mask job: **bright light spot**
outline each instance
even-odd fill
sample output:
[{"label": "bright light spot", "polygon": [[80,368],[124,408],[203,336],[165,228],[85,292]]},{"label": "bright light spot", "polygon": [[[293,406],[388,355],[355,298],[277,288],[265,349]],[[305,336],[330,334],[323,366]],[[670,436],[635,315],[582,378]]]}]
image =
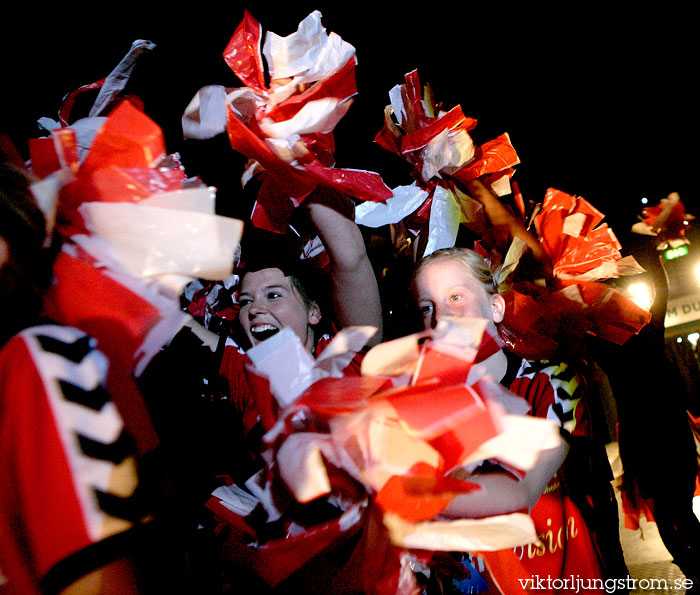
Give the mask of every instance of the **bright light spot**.
[{"label": "bright light spot", "polygon": [[700,333],[694,332],[696,333],[692,333],[687,336],[688,341],[692,344],[694,350],[696,348],[698,340],[700,337]]},{"label": "bright light spot", "polygon": [[641,282],[631,284],[628,288],[631,299],[640,307],[646,310],[650,309],[653,302],[653,296],[652,291],[648,284]]},{"label": "bright light spot", "polygon": [[641,200],[642,204],[646,204],[648,203],[648,199],[645,197],[644,196]]},{"label": "bright light spot", "polygon": [[683,342],[683,338],[681,337],[677,337],[676,341],[678,342],[676,343],[681,343]]}]

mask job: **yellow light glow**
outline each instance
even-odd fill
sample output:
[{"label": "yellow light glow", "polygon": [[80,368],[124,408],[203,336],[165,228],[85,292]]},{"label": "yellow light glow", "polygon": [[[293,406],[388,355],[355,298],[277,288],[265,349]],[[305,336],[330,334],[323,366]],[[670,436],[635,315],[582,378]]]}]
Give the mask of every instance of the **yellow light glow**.
[{"label": "yellow light glow", "polygon": [[648,311],[650,309],[653,302],[653,294],[649,285],[643,282],[632,283],[628,288],[628,291],[632,300],[640,307]]}]

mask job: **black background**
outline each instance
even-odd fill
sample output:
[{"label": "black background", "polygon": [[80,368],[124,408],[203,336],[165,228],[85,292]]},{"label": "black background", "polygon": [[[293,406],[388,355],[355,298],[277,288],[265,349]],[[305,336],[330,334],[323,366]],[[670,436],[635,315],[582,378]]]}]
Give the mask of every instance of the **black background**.
[{"label": "black background", "polygon": [[312,9],[320,9],[326,29],[337,33],[356,48],[358,97],[335,131],[337,166],[379,171],[389,186],[410,183],[407,167],[400,158],[372,143],[381,126],[390,88],[404,81],[404,74],[417,68],[422,82],[431,84],[437,100],[447,109],[459,103],[466,114],[480,121],[472,135],[479,144],[507,131],[521,159],[516,178],[527,200],[540,201],[549,186],[584,197],[602,211],[617,234],[623,236],[639,216],[642,196],[654,204],[672,191],[679,192],[688,212],[697,213],[698,195],[696,183],[698,125],[696,9],[677,9],[670,4],[643,9],[633,4],[597,9],[594,4],[568,4],[566,9],[538,8],[536,3],[506,4],[407,4],[295,3],[284,7],[236,3],[196,3],[179,7],[145,2],[134,6],[57,7],[52,11],[24,7],[19,16],[5,20],[12,33],[3,37],[2,127],[24,152],[26,137],[37,135],[35,121],[42,116],[55,118],[64,94],[107,75],[138,38],[152,40],[158,46],[137,68],[129,87],[144,99],[147,113],[163,127],[170,152],[181,151],[189,174],[203,174],[212,185],[231,187],[221,194],[234,201],[243,159],[227,151],[227,143],[201,150],[181,141],[180,116],[198,89],[205,84],[241,85],[222,59],[223,51],[247,7],[266,29],[287,36]]}]

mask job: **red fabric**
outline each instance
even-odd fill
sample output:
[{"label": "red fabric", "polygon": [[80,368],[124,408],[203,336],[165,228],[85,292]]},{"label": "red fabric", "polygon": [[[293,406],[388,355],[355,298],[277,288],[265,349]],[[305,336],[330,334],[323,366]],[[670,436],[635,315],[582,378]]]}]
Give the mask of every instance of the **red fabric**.
[{"label": "red fabric", "polygon": [[[541,497],[530,514],[535,524],[541,543],[521,546],[515,549],[483,554],[493,575],[495,582],[501,587],[508,585],[508,590],[503,590],[504,595],[520,592],[510,590],[521,585],[519,580],[516,586],[514,579],[552,579],[545,584],[551,588],[540,589],[535,586],[537,592],[552,594],[562,592],[561,583],[551,582],[557,579],[570,579],[575,576],[584,579],[586,585],[594,583],[590,579],[603,579],[595,550],[583,519],[578,509],[569,498],[563,496],[557,482],[552,489]],[[587,588],[585,592],[600,595],[606,592],[602,589]]]},{"label": "red fabric", "polygon": [[[227,344],[224,349],[219,372],[226,382],[228,387],[228,396],[235,408],[241,416],[244,433],[247,435],[260,421],[265,429],[269,429],[277,419],[277,410],[273,409],[274,399],[270,393],[269,389],[257,392],[251,384],[251,379],[255,382],[256,376],[251,376],[248,369],[252,364],[247,356],[234,345]],[[267,408],[263,403],[269,403]]]},{"label": "red fabric", "polygon": [[59,119],[64,126],[68,125],[72,119],[71,115],[76,100],[79,95],[84,92],[97,90],[103,87],[106,77],[97,81],[82,86],[68,94],[63,100],[59,113]]},{"label": "red fabric", "polygon": [[[544,288],[528,281],[518,270],[504,284],[508,287],[501,294],[506,300],[504,319],[499,326],[499,333],[510,350],[525,358],[552,357],[560,345],[572,344],[575,339],[589,333],[617,344],[623,344],[650,321],[651,314],[638,306],[614,287],[601,281],[616,275],[608,271],[589,274],[604,265],[615,269],[615,263],[621,259],[620,244],[612,230],[603,221],[604,215],[582,197],[574,196],[553,188],[549,188],[534,221],[537,236],[553,265],[553,277],[549,286]],[[591,275],[591,280],[576,278],[587,274]]]},{"label": "red fabric", "polygon": [[502,170],[510,168],[519,163],[519,158],[507,134],[503,134],[496,138],[477,147],[474,159],[459,170],[454,177],[460,181],[466,182],[488,174],[501,172]]},{"label": "red fabric", "polygon": [[[602,574],[592,539],[579,510],[570,498],[563,493],[556,474],[530,513],[541,543],[522,546],[513,549],[482,553],[492,574],[491,578],[503,595],[526,592],[518,579],[546,578],[559,579],[578,577],[585,579],[602,579]],[[553,364],[538,371],[526,364],[509,387],[511,391],[526,399],[531,407],[531,415],[552,419],[558,404],[562,403],[558,393],[565,391],[574,398],[563,399],[564,403],[574,401],[571,406],[574,413],[567,429],[576,435],[590,435],[588,413],[581,398],[583,393],[579,388],[580,378],[567,372],[568,368],[565,364]],[[555,593],[560,591],[545,588],[542,592],[536,587],[537,592]],[[589,593],[605,593],[590,588]]]},{"label": "red fabric", "polygon": [[95,136],[89,152],[81,167],[81,174],[89,173],[101,168],[109,166],[152,168],[156,166],[166,154],[165,141],[161,128],[145,114],[128,100],[124,100],[113,111]]},{"label": "red fabric", "polygon": [[[115,532],[114,519],[101,510],[94,496],[95,465],[104,467],[105,461],[94,460],[81,451],[77,437],[84,434],[107,445],[118,439],[113,430],[124,426],[118,413],[106,403],[98,412],[66,399],[57,380],[68,380],[88,390],[104,384],[103,356],[90,349],[80,362],[68,361],[55,352],[45,353],[35,337],[41,335],[76,341],[85,336],[81,331],[53,326],[33,327],[12,339],[0,351],[0,482],[0,535],[0,567],[9,580],[11,592],[26,594],[36,592],[38,581],[58,562]],[[111,475],[110,485],[126,496],[136,487],[136,475],[127,470],[133,466]],[[120,520],[120,531],[128,529],[133,524]]]},{"label": "red fabric", "polygon": [[[553,420],[564,426],[572,435],[585,436],[591,436],[590,415],[583,397],[585,386],[582,377],[572,371],[568,365],[562,362],[553,361],[534,366],[525,364],[516,378],[508,388],[516,394],[525,398],[531,407],[531,415]],[[557,415],[558,408],[566,408],[574,413],[570,422],[562,422]],[[562,394],[567,396],[559,398]]]},{"label": "red fabric", "polygon": [[264,115],[276,122],[285,121],[295,116],[309,102],[327,98],[346,99],[358,93],[355,81],[355,72],[356,62],[354,58],[349,60],[339,69],[325,80],[312,86],[303,93],[293,95],[284,101],[267,109]]},{"label": "red fabric", "polygon": [[[108,382],[114,399],[127,422],[139,446],[140,452],[144,453],[156,447],[158,440],[145,404],[131,374],[135,363],[134,357],[147,334],[160,318],[160,311],[151,304],[91,264],[61,252],[54,263],[54,274],[56,281],[47,294],[45,301],[45,311],[49,317],[67,326],[74,326],[95,337],[112,362]],[[77,300],[76,296],[84,295],[89,287],[90,299]]]},{"label": "red fabric", "polygon": [[412,391],[402,391],[386,399],[396,411],[400,420],[408,426],[412,432],[424,439],[440,454],[443,460],[443,472],[448,472],[460,463],[471,452],[484,442],[498,434],[498,430],[495,419],[483,402],[481,396],[472,388],[460,383],[453,385],[445,384],[423,387],[422,399],[416,399]]},{"label": "red fabric", "polygon": [[[0,397],[2,404],[0,424],[1,477],[3,486],[0,527],[4,538],[0,540],[0,566],[18,593],[30,593],[36,590],[39,579],[57,562],[91,543],[82,515],[66,452],[60,438],[42,379],[23,340],[17,337],[9,342],[0,354]],[[34,562],[27,559],[22,546],[22,533],[27,537]],[[16,517],[21,518],[21,525],[17,526]],[[61,539],[54,539],[60,533]]]}]

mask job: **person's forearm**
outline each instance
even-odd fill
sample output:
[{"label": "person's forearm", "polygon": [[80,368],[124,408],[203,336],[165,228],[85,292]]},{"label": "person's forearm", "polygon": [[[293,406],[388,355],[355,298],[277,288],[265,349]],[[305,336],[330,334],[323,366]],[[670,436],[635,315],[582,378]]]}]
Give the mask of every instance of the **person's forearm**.
[{"label": "person's forearm", "polygon": [[500,199],[491,192],[478,178],[465,183],[466,188],[471,196],[483,205],[485,214],[489,224],[495,228],[507,229],[511,238],[517,237],[524,241],[547,273],[552,269],[549,257],[541,244],[533,234],[528,230],[523,222],[501,203]]},{"label": "person's forearm", "polygon": [[503,471],[480,473],[465,476],[455,473],[457,477],[479,485],[481,489],[457,496],[441,516],[448,518],[479,518],[528,510],[535,504],[563,461],[568,450],[566,443],[562,443],[559,447],[542,452],[534,466],[521,481],[510,474]]},{"label": "person's forearm", "polygon": [[333,208],[317,202],[311,202],[308,206],[309,215],[328,254],[331,266],[336,320],[341,327],[367,325],[377,327],[378,331],[369,344],[381,343],[383,325],[381,301],[377,282],[374,271],[366,251],[363,237],[355,222]]}]

